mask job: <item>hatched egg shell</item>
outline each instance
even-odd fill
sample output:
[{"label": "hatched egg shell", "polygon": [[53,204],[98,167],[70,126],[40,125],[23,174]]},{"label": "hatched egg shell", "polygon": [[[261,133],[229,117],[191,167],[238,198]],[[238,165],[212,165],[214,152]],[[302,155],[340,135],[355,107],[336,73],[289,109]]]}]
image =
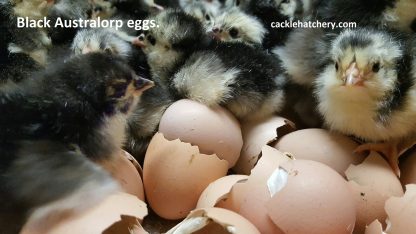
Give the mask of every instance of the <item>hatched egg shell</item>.
[{"label": "hatched egg shell", "polygon": [[267,213],[267,207],[266,203],[271,199],[270,187],[268,185],[268,180],[280,165],[282,163],[290,160],[287,156],[275,149],[269,146],[264,146],[262,150],[262,156],[246,182],[234,186],[230,194],[230,201],[226,200],[232,204],[233,209],[254,224],[258,228],[261,233],[277,233],[275,234],[283,233],[272,221]]},{"label": "hatched egg shell", "polygon": [[[38,231],[29,227],[23,230],[21,234],[69,234],[78,233],[99,234],[104,233],[112,234],[111,227],[117,223],[119,223],[117,229],[119,234],[128,234],[130,229],[140,227],[140,223],[147,214],[147,209],[146,204],[135,196],[125,193],[117,193],[108,197],[101,203],[81,213],[64,217],[51,227],[46,228],[42,226],[42,231]],[[127,218],[130,222],[121,222]],[[136,218],[137,222],[131,222],[131,220]]]},{"label": "hatched egg shell", "polygon": [[371,223],[371,224],[366,227],[365,234],[384,234],[383,230],[382,225],[378,220],[376,220]]},{"label": "hatched egg shell", "polygon": [[159,132],[163,133],[166,139],[171,140],[179,139],[183,142],[190,143],[199,147],[201,153],[208,154],[216,154],[219,158],[227,160],[230,168],[234,166],[239,158],[243,142],[240,125],[238,121],[229,111],[224,108],[219,106],[211,108],[197,102],[185,99],[176,102],[167,109],[162,117],[159,127]]},{"label": "hatched egg shell", "polygon": [[348,137],[337,133],[333,133],[322,129],[304,129],[286,135],[281,138],[274,147],[283,152],[287,152],[293,155],[297,159],[311,160],[323,163],[335,170],[343,176],[346,169],[352,164],[359,164],[364,160],[365,156],[353,152],[359,145]]},{"label": "hatched egg shell", "polygon": [[400,162],[400,172],[401,170],[400,180],[403,186],[407,185],[408,184],[416,184],[416,150],[414,150],[402,160]]},{"label": "hatched egg shell", "polygon": [[166,233],[167,234],[191,233],[196,234],[260,234],[256,227],[243,217],[236,213],[225,209],[219,208],[206,208],[192,211],[185,220]]},{"label": "hatched egg shell", "polygon": [[355,204],[350,191],[344,178],[331,168],[319,162],[304,160],[292,160],[284,163],[279,167],[287,172],[288,177],[285,186],[278,191],[266,204],[269,216],[273,221],[284,233],[289,234],[293,233],[300,234],[317,234],[328,233],[347,234],[353,231],[356,215]]},{"label": "hatched egg shell", "polygon": [[207,208],[214,207],[223,199],[227,197],[227,196],[230,192],[232,188],[236,183],[241,182],[247,180],[248,176],[244,175],[230,175],[225,177],[224,177],[217,180],[213,182],[204,190],[199,199],[196,207],[197,209],[202,208]]},{"label": "hatched egg shell", "polygon": [[386,219],[387,215],[384,209],[385,202],[392,196],[399,196],[403,195],[403,190],[400,181],[384,158],[376,152],[371,152],[362,164],[356,165],[352,165],[347,169],[345,173],[349,181],[348,184],[352,192],[356,203],[357,217],[356,226],[354,232],[357,233],[362,233],[365,231],[365,227],[375,220],[377,219],[383,221],[383,225],[385,226],[384,220]]},{"label": "hatched egg shell", "polygon": [[137,196],[140,200],[145,201],[145,197],[141,172],[141,168],[135,160],[130,154],[123,150],[120,152],[119,156],[114,159],[110,161],[103,161],[99,164],[110,173],[114,179],[119,182],[124,191],[130,194]]},{"label": "hatched egg shell", "polygon": [[248,175],[254,167],[258,160],[263,146],[267,145],[275,141],[280,137],[286,134],[295,130],[295,124],[288,120],[281,117],[273,116],[263,120],[256,120],[246,121],[242,123],[242,129],[243,139],[244,143],[242,148],[241,155],[237,163],[233,169],[235,172]]},{"label": "hatched egg shell", "polygon": [[386,232],[390,234],[400,234],[415,233],[416,227],[415,217],[416,217],[416,184],[406,185],[406,191],[403,197],[392,197],[386,202],[385,207],[386,211],[388,215],[389,224]]},{"label": "hatched egg shell", "polygon": [[150,142],[146,155],[143,168],[145,193],[149,204],[156,213],[163,218],[172,220],[184,218],[191,210],[195,209],[200,195],[209,184],[214,181],[225,176],[228,170],[228,165],[227,161],[219,159],[216,155],[205,155],[200,153],[198,147],[188,143],[184,143],[179,140],[170,141],[164,138],[163,134],[157,133]]}]

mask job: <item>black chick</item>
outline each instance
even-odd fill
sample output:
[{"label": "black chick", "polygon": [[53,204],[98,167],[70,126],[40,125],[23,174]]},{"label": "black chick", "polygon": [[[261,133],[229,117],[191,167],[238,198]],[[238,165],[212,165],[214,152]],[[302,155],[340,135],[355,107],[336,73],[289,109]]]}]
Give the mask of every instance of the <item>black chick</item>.
[{"label": "black chick", "polygon": [[124,133],[128,115],[137,103],[143,90],[151,86],[153,82],[139,77],[126,65],[122,59],[109,55],[97,53],[93,53],[81,56],[77,56],[62,64],[55,65],[31,79],[26,80],[13,90],[9,89],[2,93],[0,99],[0,106],[2,110],[9,110],[2,113],[0,119],[1,131],[0,140],[5,141],[43,139],[51,139],[68,144],[73,144],[79,146],[82,152],[91,158],[96,160],[110,157],[121,148],[124,138]]},{"label": "black chick", "polygon": [[282,74],[279,61],[272,56],[243,43],[223,42],[211,46],[207,49],[198,51],[194,53],[187,59],[185,63],[173,76],[170,84],[179,97],[183,97],[198,101],[209,106],[222,105],[226,107],[237,117],[241,119],[245,119],[262,118],[270,116],[280,111],[284,102],[284,93],[283,88],[286,82],[285,78]]},{"label": "black chick", "polygon": [[119,190],[119,186],[108,173],[86,158],[84,154],[75,151],[62,144],[50,141],[23,141],[12,143],[0,142],[0,200],[4,201],[0,209],[0,233],[5,234],[11,234],[20,233],[22,227],[30,216],[33,225],[44,223],[52,218],[58,218],[66,214],[80,212],[98,203],[109,194]]},{"label": "black chick", "polygon": [[[278,60],[262,51],[242,43],[213,43],[209,47],[200,42],[204,36],[201,23],[196,18],[179,11],[169,11],[156,16],[159,27],[151,30],[139,38],[139,44],[147,56],[153,75],[163,77],[162,81],[168,86],[177,98],[187,98],[195,100],[210,106],[217,105],[223,105],[227,107],[239,118],[254,117],[261,117],[272,114],[280,109],[283,102],[283,88],[285,80],[281,73]],[[195,26],[191,31],[188,26]],[[193,32],[202,34],[190,34]]]},{"label": "black chick", "polygon": [[30,79],[26,79],[13,89],[0,89],[0,109],[4,110],[0,118],[1,131],[0,136],[0,199],[9,202],[0,208],[0,222],[11,222],[3,228],[2,233],[17,233],[30,214],[35,221],[60,211],[76,211],[89,207],[117,188],[111,177],[88,160],[109,160],[116,156],[122,146],[128,116],[137,103],[142,92],[152,86],[153,82],[139,77],[119,58],[102,53],[92,53],[87,55],[77,56],[64,63],[56,65]]}]

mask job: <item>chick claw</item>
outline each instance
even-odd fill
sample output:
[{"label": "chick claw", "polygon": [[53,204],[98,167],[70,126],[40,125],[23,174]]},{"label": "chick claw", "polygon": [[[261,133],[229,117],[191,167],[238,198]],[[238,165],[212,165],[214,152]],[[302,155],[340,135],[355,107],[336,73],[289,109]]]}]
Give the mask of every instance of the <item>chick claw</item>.
[{"label": "chick claw", "polygon": [[354,152],[359,153],[361,153],[367,151],[375,151],[381,153],[386,159],[391,167],[398,177],[400,177],[399,158],[402,155],[409,149],[413,147],[416,143],[414,139],[410,141],[396,141],[381,143],[369,143],[361,145],[360,146],[356,148]]}]

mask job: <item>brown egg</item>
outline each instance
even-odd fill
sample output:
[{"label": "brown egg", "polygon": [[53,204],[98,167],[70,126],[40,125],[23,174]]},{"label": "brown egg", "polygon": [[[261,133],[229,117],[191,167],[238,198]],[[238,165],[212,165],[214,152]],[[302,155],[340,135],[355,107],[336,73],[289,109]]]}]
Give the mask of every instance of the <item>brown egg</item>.
[{"label": "brown egg", "polygon": [[233,169],[236,173],[248,175],[253,168],[256,164],[259,158],[263,146],[275,143],[277,139],[285,135],[286,134],[295,130],[295,125],[290,121],[281,117],[274,116],[263,120],[255,120],[242,122],[242,130],[243,138],[244,142],[240,157],[237,163]]},{"label": "brown egg", "polygon": [[350,164],[356,164],[361,163],[364,159],[363,155],[356,154],[352,152],[358,147],[358,144],[349,138],[340,134],[334,133],[321,129],[304,129],[286,135],[281,138],[275,146],[279,150],[282,152],[287,152],[293,155],[297,159],[310,160],[320,162],[327,165],[339,173],[344,176],[344,173]]},{"label": "brown egg", "polygon": [[267,207],[266,203],[271,199],[270,188],[274,186],[268,184],[268,180],[272,176],[274,171],[278,168],[281,163],[290,160],[288,157],[270,146],[264,146],[262,150],[262,156],[246,182],[244,183],[239,183],[234,185],[228,197],[225,201],[225,207],[226,207],[240,214],[254,224],[261,233],[274,233],[276,234],[283,233],[272,221],[267,213]]},{"label": "brown egg", "polygon": [[415,217],[416,217],[416,184],[406,185],[406,193],[401,197],[391,197],[386,203],[385,208],[388,215],[389,222],[390,224],[386,230],[387,234],[406,234],[415,233],[416,227]]},{"label": "brown egg", "polygon": [[241,216],[231,211],[219,208],[206,208],[192,211],[185,220],[170,230],[165,234],[185,234],[189,233],[198,234],[260,234],[256,227],[247,220]]},{"label": "brown egg", "polygon": [[349,181],[348,184],[352,192],[356,203],[357,215],[356,227],[355,228],[354,233],[364,233],[366,225],[371,224],[374,220],[378,219],[385,227],[386,225],[384,221],[387,216],[384,207],[386,200],[393,196],[400,196],[403,194],[403,190],[399,180],[389,165],[379,153],[372,152],[362,164],[356,166],[351,165],[346,172],[345,172]]},{"label": "brown egg", "polygon": [[266,203],[268,214],[273,221],[284,233],[289,234],[293,233],[300,234],[313,234],[332,233],[343,234],[352,233],[356,217],[353,197],[344,178],[331,168],[319,162],[304,160],[291,160],[284,163],[280,166],[279,170],[284,170],[287,174],[287,179],[286,183],[278,182],[284,185],[271,193],[272,198]]},{"label": "brown egg", "polygon": [[145,158],[143,172],[144,183],[147,200],[154,211],[160,216],[166,219],[177,219],[184,218],[191,210],[195,209],[198,200],[201,194],[210,183],[226,175],[228,170],[228,162],[220,159],[215,155],[205,155],[200,153],[198,147],[178,140],[169,141],[164,138],[163,134],[157,133],[150,142]]},{"label": "brown egg", "polygon": [[141,177],[141,168],[138,164],[136,160],[130,154],[125,151],[121,151],[118,157],[111,161],[104,161],[100,163],[119,183],[124,190],[126,192],[133,195],[137,196],[140,200],[145,201],[145,197],[144,193],[143,184]]},{"label": "brown egg", "polygon": [[197,209],[202,208],[207,208],[214,207],[224,199],[226,199],[232,188],[236,183],[242,182],[247,180],[248,176],[244,175],[230,175],[219,179],[213,182],[204,190],[199,199],[196,207]]},{"label": "brown egg", "polygon": [[220,158],[229,161],[229,168],[233,167],[238,160],[243,143],[241,131],[239,123],[235,117],[227,110],[219,106],[214,108],[210,108],[200,103],[189,100],[180,100],[171,105],[164,114],[159,125],[159,132],[163,133],[167,140],[172,140],[179,139],[184,142],[190,143],[199,147],[201,153],[208,154],[215,154]]},{"label": "brown egg", "polygon": [[129,234],[131,229],[135,229],[139,233],[147,233],[141,228],[140,223],[147,214],[147,209],[146,204],[135,196],[125,193],[118,193],[108,197],[101,203],[79,214],[69,215],[59,220],[49,227],[31,226],[30,221],[21,233],[24,234],[100,234]]},{"label": "brown egg", "polygon": [[408,184],[416,184],[416,150],[413,150],[410,154],[400,161],[400,169],[401,173],[400,180],[403,186],[407,185]]}]

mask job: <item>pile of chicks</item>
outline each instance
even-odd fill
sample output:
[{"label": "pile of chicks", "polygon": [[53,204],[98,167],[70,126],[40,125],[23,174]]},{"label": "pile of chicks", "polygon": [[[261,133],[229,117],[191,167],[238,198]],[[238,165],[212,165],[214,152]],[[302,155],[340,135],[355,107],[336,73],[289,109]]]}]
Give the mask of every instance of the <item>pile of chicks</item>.
[{"label": "pile of chicks", "polygon": [[[139,223],[147,213],[144,193],[154,213],[166,220],[187,219],[166,233],[385,233],[412,233],[415,227],[410,214],[416,210],[416,187],[408,185],[404,194],[403,186],[416,182],[416,164],[412,150],[416,138],[416,0],[187,0],[154,2],[147,0],[0,0],[0,201],[5,201],[0,208],[0,233],[60,233],[70,227],[73,233],[146,233]],[[129,28],[17,28],[17,17],[39,20],[78,19],[153,20],[158,26],[139,31]],[[78,232],[73,223],[63,228],[44,228],[48,223],[87,211],[104,203],[112,209],[96,211],[111,220],[102,227],[86,231],[86,222]],[[356,28],[272,28],[271,23],[284,21],[356,22]],[[121,164],[134,171],[133,175],[124,175]],[[113,231],[103,231],[114,223],[119,224]],[[139,197],[137,201],[122,192],[123,190]],[[399,166],[399,157],[405,154],[404,159]]]}]

